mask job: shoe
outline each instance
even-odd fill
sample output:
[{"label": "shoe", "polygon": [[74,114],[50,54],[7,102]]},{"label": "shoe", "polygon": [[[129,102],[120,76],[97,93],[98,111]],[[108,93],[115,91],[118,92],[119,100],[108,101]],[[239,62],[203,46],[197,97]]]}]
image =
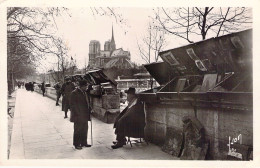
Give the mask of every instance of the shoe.
[{"label": "shoe", "polygon": [[65,116],[64,119],[68,118],[69,117]]},{"label": "shoe", "polygon": [[[112,142],[114,145],[118,143],[118,141],[114,141]],[[125,140],[123,144],[126,145],[126,141]]]},{"label": "shoe", "polygon": [[115,149],[123,147],[124,143],[116,143],[116,144],[111,146],[112,149]]},{"label": "shoe", "polygon": [[80,150],[83,148],[80,146],[75,146],[75,149]]},{"label": "shoe", "polygon": [[59,104],[56,104],[56,106],[59,106]]},{"label": "shoe", "polygon": [[[114,141],[112,142],[114,145],[118,143],[118,141]],[[123,143],[123,145],[126,145],[126,139]]]},{"label": "shoe", "polygon": [[112,142],[114,145],[118,143],[118,141],[114,141]]},{"label": "shoe", "polygon": [[85,145],[81,145],[84,147],[91,147],[91,145],[87,144]]}]

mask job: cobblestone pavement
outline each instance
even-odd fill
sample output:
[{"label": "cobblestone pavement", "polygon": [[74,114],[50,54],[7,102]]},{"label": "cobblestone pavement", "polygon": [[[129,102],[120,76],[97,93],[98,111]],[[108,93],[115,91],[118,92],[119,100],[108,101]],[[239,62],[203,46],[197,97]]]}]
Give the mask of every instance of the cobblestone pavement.
[{"label": "cobblestone pavement", "polygon": [[[73,130],[73,124],[68,119],[64,119],[64,112],[62,112],[60,106],[55,106],[55,101],[35,92],[29,92],[23,89],[17,90],[12,133],[11,142],[10,159],[123,159],[146,160],[169,160],[178,159],[162,151],[160,147],[150,143],[148,145],[145,143],[133,144],[133,148],[129,144],[121,148],[115,150],[111,149],[112,142],[115,138],[113,127],[113,124],[106,124],[94,118],[92,119],[93,131],[93,146],[90,148],[84,148],[81,150],[75,150],[72,144]],[[90,136],[90,130],[88,133],[88,143],[91,143]],[[90,121],[89,123],[89,129],[90,127]]]}]

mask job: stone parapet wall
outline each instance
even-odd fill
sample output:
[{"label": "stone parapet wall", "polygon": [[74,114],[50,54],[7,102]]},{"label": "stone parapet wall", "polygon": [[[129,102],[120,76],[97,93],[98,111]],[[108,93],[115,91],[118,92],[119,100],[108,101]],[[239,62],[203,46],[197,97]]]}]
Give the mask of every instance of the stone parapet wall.
[{"label": "stone parapet wall", "polygon": [[239,110],[231,109],[215,108],[213,107],[209,108],[205,108],[197,107],[197,118],[202,124],[204,126],[207,138],[210,142],[210,155],[215,158],[220,159],[227,159],[228,148],[227,144],[229,143],[229,137],[232,138],[236,137],[241,134],[242,136],[242,143],[236,146],[237,151],[243,154],[243,157],[246,157],[248,149],[245,149],[253,146],[253,111]]},{"label": "stone parapet wall", "polygon": [[[238,137],[241,133],[242,137],[242,144],[235,145],[236,150],[243,155],[243,159],[247,158],[248,153],[250,150],[249,148],[253,146],[253,110],[239,110],[211,107],[207,105],[203,106],[195,106],[188,102],[169,103],[167,102],[159,101],[155,103],[145,103],[146,122],[145,133],[148,140],[156,144],[163,145],[167,140],[167,133],[172,135],[171,141],[174,141],[172,147],[174,150],[169,152],[175,156],[178,156],[181,147],[183,124],[182,120],[184,116],[194,116],[200,121],[203,126],[205,130],[205,136],[208,143],[209,141],[209,154],[208,159],[228,159],[227,155],[229,150],[227,144],[229,144],[229,137],[231,138]],[[167,152],[167,149],[164,150]]]},{"label": "stone parapet wall", "polygon": [[[50,98],[54,100],[56,100],[57,96],[56,94],[56,90],[54,88],[50,87],[46,87],[45,92],[45,96]],[[34,90],[39,93],[42,94],[42,92],[40,88],[36,86],[35,88],[34,86]],[[62,95],[61,98],[59,100],[60,104],[62,101]]]},{"label": "stone parapet wall", "polygon": [[115,94],[117,95],[107,95],[97,96],[93,96],[92,99],[93,111],[94,109],[93,115],[102,121],[106,123],[114,123],[115,120],[118,115],[119,115],[120,111],[120,99],[119,94]]}]

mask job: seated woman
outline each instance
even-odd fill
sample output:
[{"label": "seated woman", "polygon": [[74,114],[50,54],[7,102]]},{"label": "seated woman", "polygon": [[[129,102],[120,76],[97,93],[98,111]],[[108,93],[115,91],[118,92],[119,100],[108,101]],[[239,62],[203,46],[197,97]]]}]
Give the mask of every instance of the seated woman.
[{"label": "seated woman", "polygon": [[129,103],[127,107],[122,111],[116,119],[115,124],[114,122],[115,134],[117,135],[115,144],[111,146],[114,150],[115,149],[122,147],[126,144],[126,140],[125,136],[136,138],[144,138],[145,117],[143,106],[143,104],[137,97],[135,92],[135,88],[128,88],[130,89],[126,91],[127,95],[127,100]]}]

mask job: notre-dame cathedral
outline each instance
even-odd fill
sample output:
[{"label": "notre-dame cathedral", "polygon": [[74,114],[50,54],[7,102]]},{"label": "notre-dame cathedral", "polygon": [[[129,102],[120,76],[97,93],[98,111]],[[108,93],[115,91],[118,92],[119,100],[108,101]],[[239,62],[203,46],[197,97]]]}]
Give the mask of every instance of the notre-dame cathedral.
[{"label": "notre-dame cathedral", "polygon": [[116,46],[114,37],[113,26],[112,28],[112,36],[111,40],[106,41],[104,45],[104,50],[101,50],[101,46],[99,41],[95,40],[91,40],[89,46],[89,63],[88,67],[91,69],[94,68],[102,68],[106,69],[114,67],[127,69],[129,68],[133,68],[133,64],[130,60],[131,56],[129,51],[125,51],[121,48],[116,49]]}]

